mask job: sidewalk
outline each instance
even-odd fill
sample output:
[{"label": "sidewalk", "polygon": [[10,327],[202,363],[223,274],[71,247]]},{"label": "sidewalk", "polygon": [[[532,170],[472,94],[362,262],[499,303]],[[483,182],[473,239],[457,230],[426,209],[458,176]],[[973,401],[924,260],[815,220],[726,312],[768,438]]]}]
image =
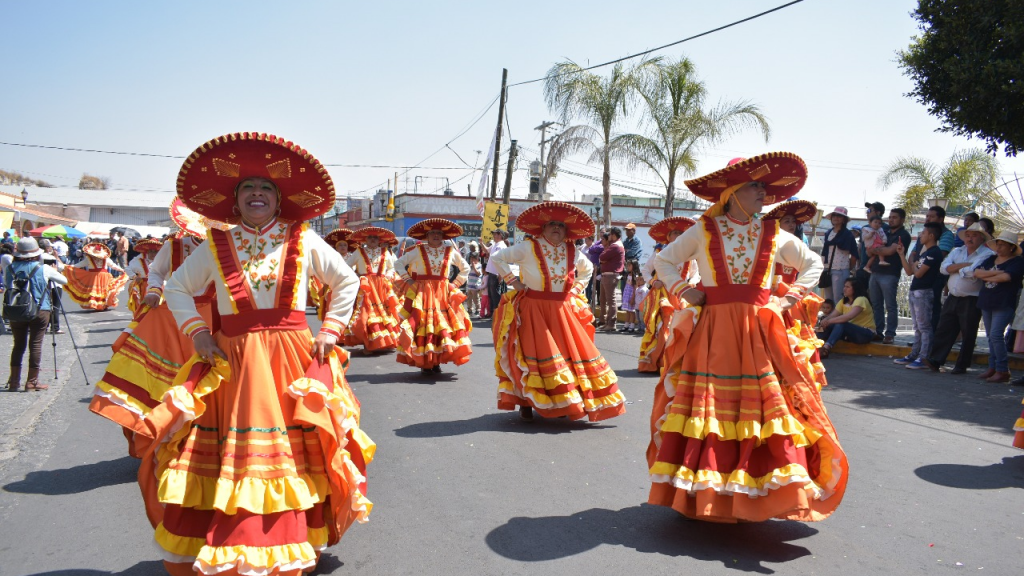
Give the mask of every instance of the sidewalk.
[{"label": "sidewalk", "polygon": [[[833,353],[866,356],[885,356],[896,358],[908,355],[911,351],[914,335],[913,331],[899,329],[897,333],[894,344],[888,345],[877,342],[860,345],[840,341],[833,349]],[[984,328],[981,326],[973,356],[972,365],[987,366],[989,354],[988,338],[984,334]],[[1010,352],[1009,357],[1009,369],[1014,370],[1024,370],[1024,354],[1017,354]],[[946,361],[946,366],[951,367],[959,357],[960,342],[957,342]]]}]

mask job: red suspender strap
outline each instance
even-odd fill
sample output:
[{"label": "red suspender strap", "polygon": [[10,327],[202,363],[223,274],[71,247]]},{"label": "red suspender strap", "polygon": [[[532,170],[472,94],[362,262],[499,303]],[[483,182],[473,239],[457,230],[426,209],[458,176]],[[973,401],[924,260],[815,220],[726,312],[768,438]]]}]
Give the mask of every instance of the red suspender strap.
[{"label": "red suspender strap", "polygon": [[294,308],[295,302],[295,287],[298,280],[299,272],[298,260],[302,258],[301,237],[305,225],[300,223],[292,223],[286,233],[287,239],[283,254],[281,265],[282,267],[278,289],[278,298],[277,305],[278,309],[290,310]]},{"label": "red suspender strap", "polygon": [[225,286],[229,296],[234,302],[239,313],[247,313],[255,310],[245,286],[245,282],[235,251],[235,247],[228,232],[213,228],[209,232],[208,241],[213,243],[215,247],[222,276],[225,281]]},{"label": "red suspender strap", "polygon": [[725,258],[723,242],[717,223],[710,217],[705,215],[701,217],[702,224],[708,235],[708,251],[715,277],[715,283],[720,286],[732,283],[731,276]]}]

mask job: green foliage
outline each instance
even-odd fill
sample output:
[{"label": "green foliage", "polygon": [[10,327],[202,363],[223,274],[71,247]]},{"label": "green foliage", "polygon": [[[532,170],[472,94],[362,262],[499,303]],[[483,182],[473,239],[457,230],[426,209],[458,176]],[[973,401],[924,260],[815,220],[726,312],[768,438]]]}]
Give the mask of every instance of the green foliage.
[{"label": "green foliage", "polygon": [[914,38],[907,50],[899,52],[898,59],[904,73],[913,80],[915,87],[908,95],[928,107],[929,113],[943,121],[940,131],[984,140],[987,153],[995,154],[1001,145],[1007,156],[1014,156],[1024,148],[1024,3],[1020,0],[921,0],[913,14],[920,24],[921,35]]},{"label": "green foliage", "polygon": [[997,160],[980,149],[957,151],[942,167],[929,160],[917,157],[900,157],[890,164],[879,178],[879,185],[884,189],[902,181],[906,186],[896,199],[896,204],[911,213],[917,213],[924,209],[928,198],[946,198],[950,204],[970,208],[999,204],[995,191],[999,169]]}]

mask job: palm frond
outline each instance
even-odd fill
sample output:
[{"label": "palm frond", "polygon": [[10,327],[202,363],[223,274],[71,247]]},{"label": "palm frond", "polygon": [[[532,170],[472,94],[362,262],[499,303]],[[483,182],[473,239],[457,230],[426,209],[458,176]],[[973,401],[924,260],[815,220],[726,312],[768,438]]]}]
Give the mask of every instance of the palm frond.
[{"label": "palm frond", "polygon": [[910,186],[925,187],[935,191],[939,185],[939,169],[929,160],[917,157],[908,156],[898,158],[885,169],[878,179],[878,184],[882,189],[886,189],[898,182],[905,181]]}]

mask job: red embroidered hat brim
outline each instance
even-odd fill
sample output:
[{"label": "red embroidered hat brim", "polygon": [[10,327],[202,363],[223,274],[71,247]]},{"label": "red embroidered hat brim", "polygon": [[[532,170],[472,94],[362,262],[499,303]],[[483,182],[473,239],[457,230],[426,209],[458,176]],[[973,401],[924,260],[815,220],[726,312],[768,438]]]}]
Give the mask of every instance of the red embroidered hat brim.
[{"label": "red embroidered hat brim", "polygon": [[391,231],[382,227],[370,226],[372,227],[363,228],[355,231],[349,239],[363,244],[369,236],[377,236],[382,243],[386,244],[397,241],[396,235]]},{"label": "red embroidered hat brim", "polygon": [[145,239],[139,241],[134,244],[134,249],[136,252],[153,251],[158,251],[162,247],[162,243],[155,239]]},{"label": "red embroidered hat brim", "polygon": [[670,217],[662,220],[651,227],[648,233],[651,238],[657,243],[662,244],[669,244],[668,234],[676,230],[682,233],[697,223],[690,218],[684,217]]},{"label": "red embroidered hat brim", "polygon": [[761,218],[764,220],[771,220],[775,219],[780,220],[785,216],[790,215],[794,217],[798,223],[808,222],[814,217],[817,212],[817,205],[812,202],[805,200],[795,200],[782,203],[774,207]]},{"label": "red embroidered hat brim", "polygon": [[111,256],[111,251],[105,244],[93,242],[84,246],[82,249],[85,254],[94,258],[100,258],[105,260]]},{"label": "red embroidered hat brim", "polygon": [[516,219],[516,228],[520,231],[538,237],[542,235],[544,227],[548,222],[556,221],[563,222],[566,227],[566,240],[575,240],[593,236],[595,232],[595,224],[587,213],[574,205],[563,202],[542,202],[523,211]]},{"label": "red embroidered hat brim", "polygon": [[347,240],[353,233],[351,230],[343,228],[339,228],[331,231],[326,235],[325,234],[324,239],[330,246],[335,247],[337,243],[343,240]]},{"label": "red embroidered hat brim", "polygon": [[180,169],[177,181],[177,195],[190,208],[206,217],[224,222],[237,223],[240,218],[233,212],[236,203],[235,188],[244,178],[259,177],[273,181],[280,193],[279,202],[280,218],[293,221],[305,221],[327,212],[336,201],[333,181],[323,165],[309,153],[294,143],[273,135],[251,132],[229,134],[213,139],[196,149],[185,161]]},{"label": "red embroidered hat brim", "polygon": [[208,228],[215,228],[226,231],[231,229],[233,225],[208,218],[188,208],[179,198],[175,197],[172,202],[169,208],[169,212],[172,222],[181,230],[187,234],[201,240],[205,240],[207,235]]},{"label": "red embroidered hat brim", "polygon": [[734,186],[755,181],[764,183],[766,194],[764,204],[769,205],[781,202],[797,194],[807,180],[807,169],[803,160],[796,155],[788,152],[771,152],[743,160],[699,178],[685,181],[687,187],[694,195],[716,204],[725,190]]},{"label": "red embroidered hat brim", "polygon": [[407,236],[420,240],[426,240],[427,233],[433,230],[438,230],[443,233],[445,239],[453,239],[462,235],[463,231],[461,227],[456,223],[447,219],[437,218],[430,218],[414,224],[407,232]]}]

